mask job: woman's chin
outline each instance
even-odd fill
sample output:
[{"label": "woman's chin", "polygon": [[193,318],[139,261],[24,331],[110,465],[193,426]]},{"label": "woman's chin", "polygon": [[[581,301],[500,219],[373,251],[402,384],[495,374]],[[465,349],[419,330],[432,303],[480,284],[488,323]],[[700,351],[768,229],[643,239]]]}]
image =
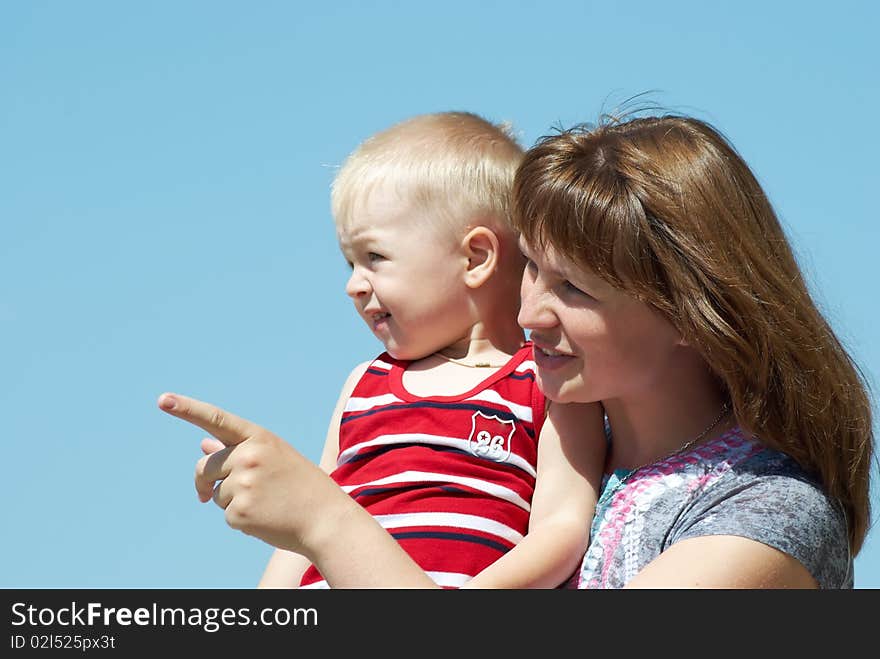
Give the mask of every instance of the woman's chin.
[{"label": "woman's chin", "polygon": [[587,399],[585,388],[582,384],[569,380],[563,380],[553,377],[543,376],[538,370],[536,379],[538,387],[548,400],[558,403],[591,402]]}]

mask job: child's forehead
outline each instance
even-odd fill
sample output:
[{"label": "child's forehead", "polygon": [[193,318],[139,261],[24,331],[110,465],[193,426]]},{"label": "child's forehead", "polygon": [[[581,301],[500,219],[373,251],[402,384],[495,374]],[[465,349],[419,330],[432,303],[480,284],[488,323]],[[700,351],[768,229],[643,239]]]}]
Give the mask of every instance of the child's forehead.
[{"label": "child's forehead", "polygon": [[376,218],[402,219],[411,216],[417,209],[416,197],[410,186],[396,184],[391,181],[382,181],[366,185],[352,196],[348,214],[348,221],[370,220]]},{"label": "child's forehead", "polygon": [[392,206],[368,209],[370,211],[353,212],[336,222],[336,233],[338,241],[342,247],[360,245],[384,246],[387,250],[395,245],[411,247],[417,243],[439,245],[457,241],[458,235],[445,223],[405,207]]},{"label": "child's forehead", "polygon": [[337,231],[361,233],[371,228],[380,231],[392,231],[411,232],[423,230],[430,231],[438,237],[456,236],[466,223],[456,221],[455,216],[440,204],[420,199],[417,194],[390,184],[383,184],[369,187],[354,197],[343,216],[335,218]]}]

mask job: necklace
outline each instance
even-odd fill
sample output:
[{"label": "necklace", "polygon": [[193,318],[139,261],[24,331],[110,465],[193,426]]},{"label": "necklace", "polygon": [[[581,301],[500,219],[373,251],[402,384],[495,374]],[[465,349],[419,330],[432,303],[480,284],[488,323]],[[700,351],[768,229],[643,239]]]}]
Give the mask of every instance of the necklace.
[{"label": "necklace", "polygon": [[707,427],[696,436],[677,449],[654,461],[642,465],[631,470],[624,476],[609,490],[604,491],[597,502],[597,506],[609,500],[619,491],[632,475],[649,465],[656,464],[683,453],[706,437],[721,421],[726,416],[730,410],[729,403],[725,401],[722,405],[719,413]]},{"label": "necklace", "polygon": [[439,351],[434,353],[436,355],[452,363],[462,366],[472,368],[499,368],[505,365],[503,364],[495,364],[480,361],[473,364],[466,363],[458,359],[452,358]]}]

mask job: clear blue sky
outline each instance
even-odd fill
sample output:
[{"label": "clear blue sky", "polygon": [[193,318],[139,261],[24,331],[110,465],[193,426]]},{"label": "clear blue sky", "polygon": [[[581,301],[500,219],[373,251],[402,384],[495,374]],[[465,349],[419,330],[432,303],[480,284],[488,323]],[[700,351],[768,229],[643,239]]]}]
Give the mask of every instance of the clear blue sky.
[{"label": "clear blue sky", "polygon": [[[650,89],[663,105],[710,120],[729,136],[763,182],[790,234],[818,301],[876,389],[880,375],[877,249],[880,239],[876,198],[880,145],[874,119],[880,100],[877,4],[866,0],[813,3],[756,1],[504,2],[117,2],[32,0],[0,3],[0,335],[4,499],[0,520],[4,542],[0,587],[249,587],[255,584],[272,549],[225,526],[220,509],[197,502],[191,481],[201,432],[160,413],[154,404],[159,392],[173,390],[211,401],[268,426],[317,461],[332,406],[348,369],[380,348],[356,316],[343,292],[347,269],[336,247],[327,194],[334,168],[366,136],[415,113],[456,109],[512,122],[525,146],[557,126],[592,119],[612,101]],[[856,562],[856,587],[880,587],[880,530],[874,530]]]}]

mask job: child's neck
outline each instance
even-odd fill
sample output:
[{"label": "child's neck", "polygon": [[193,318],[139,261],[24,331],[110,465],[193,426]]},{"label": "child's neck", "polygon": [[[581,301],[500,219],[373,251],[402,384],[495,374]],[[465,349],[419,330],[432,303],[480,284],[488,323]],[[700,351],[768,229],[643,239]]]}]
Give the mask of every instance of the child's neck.
[{"label": "child's neck", "polygon": [[501,345],[484,337],[469,337],[456,342],[421,359],[411,363],[403,374],[402,384],[407,391],[414,395],[422,397],[435,396],[453,396],[466,393],[491,376],[506,364],[522,345],[524,339],[522,335]]},{"label": "child's neck", "polygon": [[500,340],[483,337],[467,337],[435,352],[435,355],[448,362],[467,367],[476,368],[498,368],[504,365],[513,354],[521,347],[525,340],[521,329],[517,328],[517,332],[511,333]]}]

